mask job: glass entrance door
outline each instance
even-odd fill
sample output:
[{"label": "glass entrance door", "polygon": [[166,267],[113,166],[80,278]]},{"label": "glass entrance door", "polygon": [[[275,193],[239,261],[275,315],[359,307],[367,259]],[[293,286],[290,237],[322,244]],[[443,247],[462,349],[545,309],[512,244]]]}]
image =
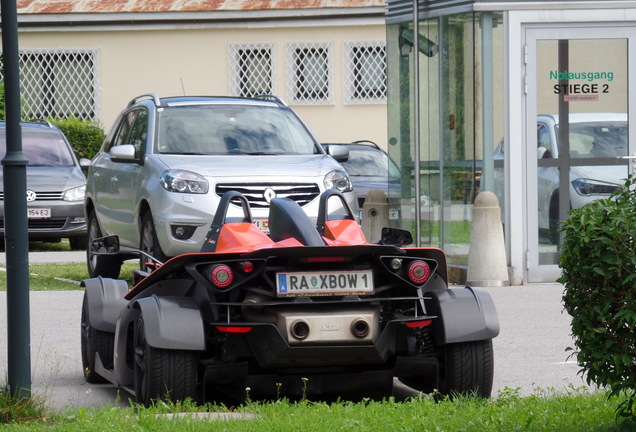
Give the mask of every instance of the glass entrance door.
[{"label": "glass entrance door", "polygon": [[630,92],[629,88],[630,54],[629,43],[633,30],[625,28],[593,28],[527,29],[526,106],[527,210],[528,282],[553,282],[561,275],[558,265],[558,246],[561,242],[560,223],[566,219],[570,209],[580,207],[596,199],[608,196],[623,183],[628,173],[628,155],[635,153],[630,148],[636,141],[629,127]]}]

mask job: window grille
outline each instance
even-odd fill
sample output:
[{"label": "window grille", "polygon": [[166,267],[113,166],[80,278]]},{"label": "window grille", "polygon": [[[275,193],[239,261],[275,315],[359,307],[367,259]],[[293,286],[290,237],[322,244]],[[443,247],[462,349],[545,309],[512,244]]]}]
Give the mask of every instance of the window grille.
[{"label": "window grille", "polygon": [[275,76],[274,56],[275,52],[273,43],[231,43],[229,46],[230,80],[230,94],[234,96],[250,97],[261,94],[275,94],[274,76]]},{"label": "window grille", "polygon": [[345,103],[385,103],[387,91],[387,66],[385,41],[363,41],[361,42],[346,42],[344,48],[345,59],[344,63],[345,67]]},{"label": "window grille", "polygon": [[302,104],[326,104],[333,103],[332,87],[333,83],[332,48],[332,42],[304,42],[300,43],[289,43],[287,54],[287,95],[291,103]]},{"label": "window grille", "polygon": [[[63,50],[19,50],[20,90],[24,117],[34,119],[50,117],[55,118],[63,118],[74,117],[89,120],[95,120],[99,119],[98,102],[98,53],[96,49],[90,50],[61,49]],[[0,80],[5,78],[0,70]]]}]

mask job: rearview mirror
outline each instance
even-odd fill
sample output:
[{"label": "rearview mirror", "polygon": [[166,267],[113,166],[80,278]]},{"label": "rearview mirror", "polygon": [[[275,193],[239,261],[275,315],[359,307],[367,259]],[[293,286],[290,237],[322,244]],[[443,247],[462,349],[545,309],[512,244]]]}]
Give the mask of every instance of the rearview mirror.
[{"label": "rearview mirror", "polygon": [[115,235],[111,236],[103,237],[93,240],[91,246],[91,253],[99,255],[110,254],[117,254],[120,250],[119,238]]},{"label": "rearview mirror", "polygon": [[413,240],[411,232],[403,229],[395,228],[383,227],[381,233],[381,238],[378,244],[387,245],[400,246],[404,246],[412,244]]}]

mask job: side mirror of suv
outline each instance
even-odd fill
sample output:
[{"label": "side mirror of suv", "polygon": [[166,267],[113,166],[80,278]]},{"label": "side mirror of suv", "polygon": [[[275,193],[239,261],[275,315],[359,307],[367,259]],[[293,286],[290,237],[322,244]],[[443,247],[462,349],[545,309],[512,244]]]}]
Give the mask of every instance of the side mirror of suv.
[{"label": "side mirror of suv", "polygon": [[131,161],[135,160],[135,147],[131,144],[125,144],[121,145],[118,145],[111,148],[109,152],[111,159],[117,161]]},{"label": "side mirror of suv", "polygon": [[327,153],[337,161],[340,162],[346,162],[349,157],[349,149],[343,146],[337,145],[329,145],[327,149]]}]

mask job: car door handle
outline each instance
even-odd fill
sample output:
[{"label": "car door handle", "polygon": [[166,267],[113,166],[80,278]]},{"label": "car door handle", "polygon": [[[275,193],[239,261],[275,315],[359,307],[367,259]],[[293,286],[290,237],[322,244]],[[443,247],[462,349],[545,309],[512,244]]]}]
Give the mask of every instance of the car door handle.
[{"label": "car door handle", "polygon": [[118,178],[116,176],[112,176],[110,179],[111,184],[112,183],[116,183],[118,182]]}]

